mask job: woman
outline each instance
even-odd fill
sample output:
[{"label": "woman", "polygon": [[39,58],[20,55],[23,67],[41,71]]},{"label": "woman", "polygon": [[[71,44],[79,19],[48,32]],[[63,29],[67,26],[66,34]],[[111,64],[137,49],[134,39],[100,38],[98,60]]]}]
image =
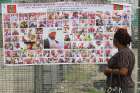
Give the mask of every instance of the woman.
[{"label": "woman", "polygon": [[[130,49],[129,47],[131,40],[131,38],[126,29],[122,28],[118,28],[115,34],[114,35],[113,43],[114,45],[118,50],[118,52],[110,59],[108,63],[108,67],[104,72],[104,73],[107,77],[107,87],[111,82],[112,86],[120,86],[122,89],[123,93],[134,93],[134,83],[131,77],[132,72],[134,67],[135,61],[135,57],[133,53]],[[111,77],[112,75],[112,79]]]}]

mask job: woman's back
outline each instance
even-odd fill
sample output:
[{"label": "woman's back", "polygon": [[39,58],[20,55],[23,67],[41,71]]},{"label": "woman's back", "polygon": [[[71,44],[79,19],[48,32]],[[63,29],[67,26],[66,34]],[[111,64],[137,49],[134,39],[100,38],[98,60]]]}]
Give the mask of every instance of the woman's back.
[{"label": "woman's back", "polygon": [[[132,51],[127,47],[125,48],[119,49],[118,53],[117,53],[111,58],[109,64],[108,62],[108,67],[114,69],[127,68],[128,70],[128,75],[126,76],[120,76],[120,77],[117,75],[113,75],[112,80],[113,87],[114,86],[118,85],[117,86],[121,85],[122,88],[130,88],[134,87],[134,83],[131,76],[134,66],[135,62],[135,57]],[[111,81],[111,76],[108,76],[107,79],[107,83],[108,85]]]}]

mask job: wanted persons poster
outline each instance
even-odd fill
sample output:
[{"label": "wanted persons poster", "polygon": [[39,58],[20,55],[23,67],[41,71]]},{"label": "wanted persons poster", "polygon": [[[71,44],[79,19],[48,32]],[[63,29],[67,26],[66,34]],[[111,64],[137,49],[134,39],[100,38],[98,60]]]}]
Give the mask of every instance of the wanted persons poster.
[{"label": "wanted persons poster", "polygon": [[2,4],[2,13],[3,37],[4,59],[4,63],[7,65],[14,65],[18,64],[23,65],[48,64],[104,64],[108,62],[110,58],[116,51],[113,45],[113,36],[115,32],[117,27],[123,27],[127,29],[131,34],[131,5],[109,4],[86,4],[67,2],[69,3],[61,2],[58,3],[45,3],[11,4]]}]

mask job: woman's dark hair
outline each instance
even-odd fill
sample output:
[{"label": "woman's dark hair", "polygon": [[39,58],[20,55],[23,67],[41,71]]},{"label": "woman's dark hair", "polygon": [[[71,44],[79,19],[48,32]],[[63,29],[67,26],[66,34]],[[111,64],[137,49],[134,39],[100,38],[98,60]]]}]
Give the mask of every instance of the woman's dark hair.
[{"label": "woman's dark hair", "polygon": [[118,28],[115,34],[114,33],[114,38],[113,42],[114,44],[119,43],[125,46],[130,45],[130,44],[132,41],[131,37],[127,31],[127,29],[122,28]]}]

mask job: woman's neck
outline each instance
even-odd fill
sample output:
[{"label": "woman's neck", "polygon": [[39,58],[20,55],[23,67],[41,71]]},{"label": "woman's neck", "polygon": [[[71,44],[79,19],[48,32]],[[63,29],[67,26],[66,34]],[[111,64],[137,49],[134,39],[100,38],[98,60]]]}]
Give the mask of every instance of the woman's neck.
[{"label": "woman's neck", "polygon": [[118,51],[119,50],[126,48],[127,48],[127,46],[121,45],[118,47]]}]

